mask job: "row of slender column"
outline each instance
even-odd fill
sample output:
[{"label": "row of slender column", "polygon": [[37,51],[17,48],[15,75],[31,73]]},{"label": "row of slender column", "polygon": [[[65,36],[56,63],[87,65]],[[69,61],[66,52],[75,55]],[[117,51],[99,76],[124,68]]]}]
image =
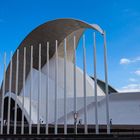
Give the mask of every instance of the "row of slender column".
[{"label": "row of slender column", "polygon": [[[87,97],[86,76],[86,48],[85,37],[83,34],[83,88],[84,97],[83,95],[84,108],[84,133],[86,134],[88,133],[87,116]],[[59,78],[58,80],[58,42],[56,39],[55,46],[55,83],[54,116],[54,133],[57,134],[58,132],[58,124],[57,119],[58,121],[57,115],[58,110],[57,106],[58,85]],[[76,120],[78,115],[77,108],[77,101],[76,84],[77,86],[76,79],[76,37],[74,34],[73,43],[73,81],[74,101],[73,99],[74,105],[73,107],[74,113],[75,134],[77,134],[77,124]],[[67,134],[67,40],[65,37],[64,42],[64,134]],[[96,62],[96,36],[94,32],[94,38],[93,36],[94,44],[93,48],[94,50],[93,54],[94,56],[94,61],[93,59],[94,67],[94,81],[95,113],[95,129],[96,134],[99,134],[98,113],[98,108],[97,87],[97,83]],[[108,85],[107,64],[106,39],[106,36],[105,31],[103,35],[104,39],[104,59],[105,77],[105,81],[106,103],[106,109],[107,129],[107,133],[110,134],[109,113],[109,106]],[[46,79],[46,132],[44,133],[48,134],[49,132],[49,42],[47,42],[46,47],[47,45],[46,58],[47,65],[46,72],[47,72]],[[31,49],[30,58],[30,85],[29,106],[29,134],[32,134],[32,109],[31,105],[32,105],[33,82],[33,45],[29,48]],[[37,112],[37,134],[40,134],[40,108],[41,86],[41,44],[39,44],[38,63],[38,71],[39,69],[38,78],[38,93]],[[14,134],[18,133],[17,132],[17,102],[18,90],[19,62],[19,51],[17,48],[16,61],[16,69],[15,100],[14,125]],[[10,134],[10,120],[11,100],[11,96],[12,74],[12,52],[11,55],[10,67],[9,76],[9,90],[8,103],[7,124],[7,134]],[[4,115],[4,98],[5,90],[6,68],[6,52],[4,55],[4,71],[3,76],[2,97],[1,118],[3,121]],[[26,67],[26,48],[24,48],[23,69],[23,85],[22,104],[22,108],[24,108],[25,100],[24,102],[25,95]],[[24,119],[25,115],[24,113],[24,109],[22,109],[21,128],[21,134],[24,134]],[[3,122],[2,120],[1,123],[1,134],[3,134]]]}]

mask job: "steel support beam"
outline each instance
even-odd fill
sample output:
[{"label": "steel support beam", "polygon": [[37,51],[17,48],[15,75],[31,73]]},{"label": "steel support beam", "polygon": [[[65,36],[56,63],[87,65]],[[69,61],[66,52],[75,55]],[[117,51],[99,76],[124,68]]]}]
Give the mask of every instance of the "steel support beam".
[{"label": "steel support beam", "polygon": [[98,106],[97,93],[97,79],[96,66],[96,35],[94,32],[94,90],[95,104],[95,128],[96,134],[99,134],[99,130],[98,121]]},{"label": "steel support beam", "polygon": [[104,62],[105,76],[105,86],[106,100],[106,115],[107,129],[107,134],[110,134],[110,126],[109,111],[109,100],[108,85],[108,73],[107,60],[107,56],[106,41],[106,34],[105,30],[103,35],[104,41]]},{"label": "steel support beam", "polygon": [[41,89],[41,44],[39,44],[39,63],[38,67],[39,73],[39,80],[38,93],[38,109],[37,114],[38,112],[37,117],[37,133],[39,136],[40,132],[40,103]]},{"label": "steel support beam", "polygon": [[15,89],[16,87],[15,94],[16,96],[15,101],[15,105],[14,118],[14,134],[16,134],[17,124],[17,102],[18,88],[18,81],[19,67],[19,51],[17,48],[17,52],[16,65],[16,85]]},{"label": "steel support beam", "polygon": [[8,105],[8,112],[7,116],[8,114],[7,119],[8,117],[7,122],[7,134],[9,134],[10,128],[10,118],[11,112],[10,114],[11,106],[11,92],[12,78],[12,64],[13,66],[12,61],[12,53],[11,51],[10,64],[10,72],[9,76],[10,74],[9,83],[9,92]]},{"label": "steel support beam", "polygon": [[58,92],[57,94],[58,90],[58,49],[57,51],[58,46],[58,42],[56,39],[55,53],[55,107],[54,111],[55,125],[55,134],[57,134],[57,96]]},{"label": "steel support beam", "polygon": [[47,52],[45,53],[47,53],[46,57],[47,63],[47,67],[46,72],[47,70],[46,81],[46,134],[50,133],[48,132],[48,128],[49,114],[49,42],[47,42]]},{"label": "steel support beam", "polygon": [[84,98],[84,124],[85,130],[84,131],[86,135],[88,133],[87,122],[87,99],[86,84],[86,54],[85,39],[85,35],[83,35],[83,46],[82,44],[83,48],[83,84]]},{"label": "steel support beam", "polygon": [[[75,130],[75,134],[77,134],[77,118],[75,118],[76,117],[78,117],[77,110],[77,99],[76,86],[76,37],[75,34],[73,39],[74,39],[73,49],[74,53],[73,51],[74,55],[73,59],[74,63],[74,68],[73,66],[74,76],[73,74],[74,78],[74,82],[73,80],[74,86],[74,114],[73,114],[75,117],[74,118]],[[77,116],[75,116],[75,115],[76,115]]]},{"label": "steel support beam", "polygon": [[25,78],[26,74],[26,47],[24,47],[24,56],[23,60],[24,58],[23,67],[23,89],[22,102],[22,116],[21,129],[21,134],[24,134],[24,104],[25,90],[25,80],[26,76]]},{"label": "steel support beam", "polygon": [[4,64],[3,75],[3,79],[2,92],[2,98],[1,111],[1,134],[3,134],[3,129],[4,115],[4,101],[5,89],[5,85],[6,71],[6,53],[4,53],[3,64]]},{"label": "steel support beam", "polygon": [[31,48],[30,59],[30,90],[29,103],[30,101],[29,106],[29,118],[30,116],[29,120],[30,118],[29,123],[29,133],[31,136],[32,132],[32,119],[31,121],[32,113],[32,106],[31,108],[32,104],[32,100],[33,86],[33,47],[31,44]]},{"label": "steel support beam", "polygon": [[64,134],[67,134],[67,87],[66,89],[67,81],[67,73],[66,75],[67,67],[67,48],[66,50],[67,44],[66,46],[67,41],[65,37],[64,42]]}]

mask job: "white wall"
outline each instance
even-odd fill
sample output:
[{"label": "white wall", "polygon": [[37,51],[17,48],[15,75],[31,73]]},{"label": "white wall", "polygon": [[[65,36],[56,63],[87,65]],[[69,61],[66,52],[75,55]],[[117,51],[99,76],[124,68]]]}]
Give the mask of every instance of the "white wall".
[{"label": "white wall", "polygon": [[[140,125],[140,93],[120,93],[122,94],[117,93],[119,94],[114,94],[110,95],[109,100],[110,119],[112,119],[112,124],[119,124]],[[105,99],[102,99],[102,100],[98,102],[98,118],[99,124],[106,124],[106,108]],[[95,124],[95,103],[94,105],[93,103],[88,106],[88,124]],[[79,119],[82,119],[83,124],[84,122],[84,116],[83,112],[84,110],[80,111],[79,112]],[[73,118],[72,114],[69,118],[68,122],[71,123],[73,123]],[[81,100],[82,102],[82,99]]]}]

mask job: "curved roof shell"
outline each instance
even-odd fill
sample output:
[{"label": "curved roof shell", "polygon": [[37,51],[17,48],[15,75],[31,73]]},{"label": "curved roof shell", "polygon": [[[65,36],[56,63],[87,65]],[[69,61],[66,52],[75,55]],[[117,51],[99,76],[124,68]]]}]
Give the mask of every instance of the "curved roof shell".
[{"label": "curved roof shell", "polygon": [[[43,24],[34,29],[31,33],[29,33],[21,43],[17,49],[19,49],[19,71],[18,80],[19,78],[18,87],[18,94],[21,90],[23,85],[23,63],[24,47],[26,47],[26,72],[26,78],[30,70],[30,46],[33,45],[33,67],[37,69],[38,69],[38,61],[39,43],[41,43],[42,47],[41,63],[42,67],[46,62],[46,52],[47,50],[46,43],[49,42],[50,46],[49,54],[50,58],[52,57],[55,51],[55,40],[59,41],[58,42],[58,48],[65,38],[71,34],[76,35],[76,44],[78,44],[78,42],[84,30],[88,28],[94,29],[102,34],[104,33],[103,31],[98,25],[94,24],[89,24],[85,22],[79,20],[73,19],[55,19],[57,20],[50,21]],[[16,70],[16,50],[12,58],[13,65],[12,68],[12,84],[11,91],[14,92],[15,92]],[[5,85],[6,93],[9,89],[9,80],[10,66],[8,66],[6,73],[6,87]]]}]

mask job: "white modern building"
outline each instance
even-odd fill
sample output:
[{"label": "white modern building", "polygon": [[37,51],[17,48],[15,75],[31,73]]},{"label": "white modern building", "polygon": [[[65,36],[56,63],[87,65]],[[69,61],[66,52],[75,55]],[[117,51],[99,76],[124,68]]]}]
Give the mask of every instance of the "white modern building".
[{"label": "white modern building", "polygon": [[[79,40],[86,29],[90,28],[99,32],[104,36],[104,32],[97,24],[90,24],[74,19],[56,19],[58,20],[51,21],[39,26],[28,35],[19,46],[14,54],[6,71],[1,88],[1,101],[2,105],[1,112],[2,119],[7,121],[10,126],[10,120],[14,121],[14,125],[16,125],[15,121],[23,121],[23,116],[25,116],[25,120],[30,124],[54,124],[56,128],[57,124],[70,125],[74,125],[76,120],[77,125],[95,125],[105,125],[109,123],[113,125],[140,125],[140,93],[136,92],[130,93],[119,93],[107,83],[107,74],[106,77],[106,81],[104,82],[98,79],[90,77],[86,72],[86,69],[83,70],[75,65],[75,49],[78,45]],[[105,69],[106,75],[107,73],[107,69]],[[83,62],[86,66],[84,59]]]}]

